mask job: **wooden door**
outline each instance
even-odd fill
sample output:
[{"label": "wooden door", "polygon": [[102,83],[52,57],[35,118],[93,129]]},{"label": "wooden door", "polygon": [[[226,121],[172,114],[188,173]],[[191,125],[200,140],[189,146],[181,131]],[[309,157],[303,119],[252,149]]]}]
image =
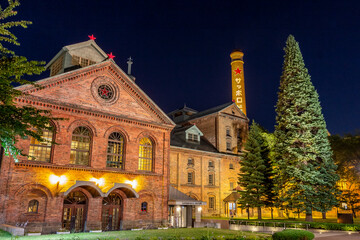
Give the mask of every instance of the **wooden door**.
[{"label": "wooden door", "polygon": [[118,195],[112,192],[109,196],[103,199],[102,220],[102,230],[105,231],[109,231],[120,230],[120,222],[122,218],[122,211],[123,203],[122,198]]},{"label": "wooden door", "polygon": [[68,195],[64,200],[63,211],[63,215],[62,228],[66,229],[72,232],[82,232],[84,229],[84,225],[86,213],[87,205],[87,200],[84,194],[79,191],[75,192],[73,192]]}]

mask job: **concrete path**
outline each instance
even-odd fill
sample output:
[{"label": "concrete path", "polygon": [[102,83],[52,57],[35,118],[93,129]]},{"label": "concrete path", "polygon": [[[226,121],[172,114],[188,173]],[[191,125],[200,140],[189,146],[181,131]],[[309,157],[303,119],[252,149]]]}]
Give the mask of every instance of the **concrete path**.
[{"label": "concrete path", "polygon": [[314,233],[315,235],[315,240],[360,240],[360,234],[359,232],[355,232],[350,234],[347,232],[328,232],[324,233]]}]

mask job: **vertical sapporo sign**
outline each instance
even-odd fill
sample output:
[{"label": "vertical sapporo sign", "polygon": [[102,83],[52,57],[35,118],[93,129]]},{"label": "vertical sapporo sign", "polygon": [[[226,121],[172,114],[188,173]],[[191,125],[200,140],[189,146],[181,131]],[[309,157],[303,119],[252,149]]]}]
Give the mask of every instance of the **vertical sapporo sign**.
[{"label": "vertical sapporo sign", "polygon": [[244,77],[243,64],[244,66],[243,57],[243,52],[236,50],[235,50],[230,54],[231,60],[231,65],[232,87],[232,99],[245,115],[246,115],[246,109],[245,92]]}]

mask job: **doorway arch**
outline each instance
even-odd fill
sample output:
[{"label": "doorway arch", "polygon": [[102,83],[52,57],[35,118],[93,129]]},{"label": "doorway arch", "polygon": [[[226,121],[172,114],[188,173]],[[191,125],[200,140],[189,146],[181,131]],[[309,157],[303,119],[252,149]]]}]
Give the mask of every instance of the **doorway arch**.
[{"label": "doorway arch", "polygon": [[88,203],[88,199],[86,195],[80,190],[75,191],[71,192],[64,198],[63,206],[63,209],[62,228],[66,229],[73,232],[82,232],[84,229],[84,225],[86,218]]},{"label": "doorway arch", "polygon": [[109,231],[120,230],[121,228],[120,224],[122,219],[123,209],[123,199],[120,195],[115,192],[111,192],[108,196],[103,198],[102,203],[102,230],[105,231]]}]

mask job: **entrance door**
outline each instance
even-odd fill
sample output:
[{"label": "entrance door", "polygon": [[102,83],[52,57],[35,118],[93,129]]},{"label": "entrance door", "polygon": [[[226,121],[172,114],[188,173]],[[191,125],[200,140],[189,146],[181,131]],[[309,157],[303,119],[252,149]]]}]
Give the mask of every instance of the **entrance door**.
[{"label": "entrance door", "polygon": [[84,230],[84,226],[86,210],[87,206],[87,200],[84,194],[79,191],[75,191],[77,192],[72,192],[64,199],[63,214],[62,228],[66,229],[72,232],[80,232]]},{"label": "entrance door", "polygon": [[102,219],[102,229],[103,231],[107,231],[120,230],[121,226],[120,227],[120,222],[122,218],[122,207],[123,202],[121,197],[115,193],[111,193],[108,197],[104,198],[103,198]]}]

